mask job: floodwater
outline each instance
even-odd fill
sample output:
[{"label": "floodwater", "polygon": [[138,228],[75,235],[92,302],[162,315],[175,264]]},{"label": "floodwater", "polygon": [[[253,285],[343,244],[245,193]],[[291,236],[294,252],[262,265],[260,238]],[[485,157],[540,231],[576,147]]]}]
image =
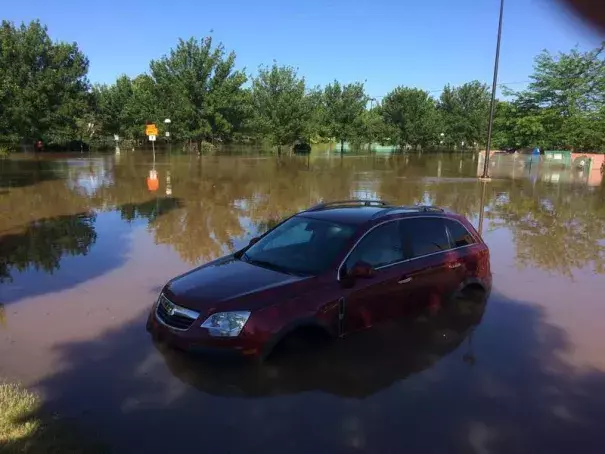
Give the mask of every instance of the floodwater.
[{"label": "floodwater", "polygon": [[[120,155],[17,156],[0,162],[0,376],[26,384],[42,393],[48,409],[77,420],[117,452],[174,452],[187,449],[202,452],[471,452],[475,453],[544,452],[605,452],[602,431],[605,415],[605,184],[592,172],[500,161],[491,170],[494,179],[486,184],[476,180],[479,159],[472,155],[297,156],[278,158],[266,155],[208,156],[171,156],[124,152]],[[449,207],[471,218],[491,248],[494,288],[488,303],[470,316],[447,316],[377,328],[292,359],[286,355],[260,367],[195,358],[154,345],[145,330],[146,315],[163,283],[174,275],[241,246],[279,218],[319,201],[352,198],[381,198],[402,204],[429,203]]]}]

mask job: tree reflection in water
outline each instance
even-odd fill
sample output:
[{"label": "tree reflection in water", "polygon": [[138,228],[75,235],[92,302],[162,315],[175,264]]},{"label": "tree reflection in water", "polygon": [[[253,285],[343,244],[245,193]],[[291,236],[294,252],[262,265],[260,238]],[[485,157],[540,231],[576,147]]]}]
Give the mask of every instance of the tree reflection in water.
[{"label": "tree reflection in water", "polygon": [[594,272],[605,273],[605,204],[601,193],[582,186],[556,185],[541,183],[532,186],[527,182],[509,186],[506,191],[502,192],[491,201],[488,216],[491,220],[493,227],[505,227],[512,233],[516,250],[516,257],[518,265],[535,267],[548,271],[571,276],[575,269],[591,267]]},{"label": "tree reflection in water", "polygon": [[[0,234],[7,236],[11,232],[35,229],[58,235],[61,228],[53,228],[51,219],[60,219],[64,226],[81,236],[82,230],[61,217],[98,211],[119,211],[123,221],[145,219],[156,243],[171,245],[185,262],[195,264],[209,260],[242,246],[252,236],[264,231],[285,217],[322,200],[348,199],[357,195],[380,198],[400,204],[430,203],[449,208],[475,220],[481,209],[481,185],[470,178],[476,170],[476,162],[469,155],[377,155],[336,158],[311,155],[303,157],[203,156],[157,155],[156,164],[160,185],[158,192],[150,193],[145,182],[152,164],[150,156],[129,152],[108,167],[108,176],[103,183],[86,193],[70,190],[62,179],[45,179],[15,188],[0,197],[0,211],[11,215],[0,218]],[[518,263],[568,275],[575,269],[591,265],[596,272],[604,272],[605,185],[591,190],[585,186],[565,183],[553,184],[540,181],[495,179],[487,186],[484,207],[491,228],[506,228],[512,233]],[[35,249],[49,247],[49,242],[31,246],[32,260],[45,269]],[[13,258],[24,248],[12,245],[10,253]],[[170,194],[164,196],[168,173],[170,172]],[[8,248],[8,237],[3,240],[4,248]],[[49,256],[56,258],[57,253],[51,249]],[[11,165],[11,175],[17,171],[15,165]],[[8,266],[5,258],[4,275]]]},{"label": "tree reflection in water", "polygon": [[[222,156],[195,158],[174,156],[169,158],[172,194],[182,200],[182,205],[162,216],[151,217],[150,228],[157,243],[171,244],[186,262],[194,264],[212,259],[245,244],[248,238],[266,230],[284,218],[322,200],[346,199],[361,193],[401,204],[430,203],[448,208],[475,220],[481,209],[481,185],[471,178],[476,165],[470,156],[453,155],[449,156],[413,155],[353,156],[340,159],[316,157],[249,158]],[[512,232],[519,264],[570,274],[571,270],[592,264],[597,272],[603,272],[603,246],[599,244],[604,233],[603,190],[592,191],[585,186],[501,179],[492,181],[487,187],[484,207],[492,228],[504,227]],[[115,187],[103,190],[114,191],[113,205],[122,203],[125,193],[137,199],[147,194],[143,182],[146,167],[136,166],[127,159],[116,166]]]},{"label": "tree reflection in water", "polygon": [[97,236],[94,227],[96,215],[91,212],[68,216],[63,216],[35,221],[20,231],[4,233],[0,238],[0,281],[10,280],[12,270],[21,272],[31,267],[51,274],[59,268],[61,258],[65,255],[86,255],[96,240]]}]

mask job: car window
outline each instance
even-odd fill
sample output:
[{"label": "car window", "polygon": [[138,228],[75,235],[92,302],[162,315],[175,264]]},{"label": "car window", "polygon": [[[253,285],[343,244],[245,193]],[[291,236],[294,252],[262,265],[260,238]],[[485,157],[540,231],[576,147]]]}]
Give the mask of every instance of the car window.
[{"label": "car window", "polygon": [[453,247],[461,247],[476,243],[473,237],[465,227],[460,223],[456,221],[450,220],[445,220],[446,225],[450,235],[450,238],[453,244]]},{"label": "car window", "polygon": [[394,221],[382,225],[369,232],[357,245],[351,253],[346,262],[346,266],[347,270],[354,266],[356,262],[362,261],[367,263],[375,268],[401,261],[405,258],[404,253],[401,235],[399,228],[399,221]]},{"label": "car window", "polygon": [[404,235],[410,245],[412,257],[418,257],[450,249],[449,240],[446,231],[445,224],[441,218],[416,218],[402,221],[404,229]]},{"label": "car window", "polygon": [[292,245],[308,243],[311,239],[313,232],[311,229],[307,229],[310,221],[303,220],[292,225],[287,223],[286,228],[280,230],[280,234],[268,239],[263,248],[265,250]]},{"label": "car window", "polygon": [[289,219],[269,232],[256,243],[247,249],[241,259],[260,266],[272,268],[278,271],[315,275],[325,271],[332,265],[339,253],[344,252],[347,242],[351,240],[356,230],[356,226],[308,218],[301,216],[296,216]]}]

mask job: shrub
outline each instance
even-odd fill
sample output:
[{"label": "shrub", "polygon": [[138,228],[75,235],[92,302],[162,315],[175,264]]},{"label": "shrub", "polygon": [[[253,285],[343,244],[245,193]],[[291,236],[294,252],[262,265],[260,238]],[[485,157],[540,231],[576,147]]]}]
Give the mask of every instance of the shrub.
[{"label": "shrub", "polygon": [[11,153],[12,149],[11,147],[4,145],[0,145],[0,157],[5,157],[7,156]]},{"label": "shrub", "polygon": [[199,151],[201,154],[205,154],[212,153],[216,151],[216,147],[212,143],[204,141],[203,140],[200,144]]}]

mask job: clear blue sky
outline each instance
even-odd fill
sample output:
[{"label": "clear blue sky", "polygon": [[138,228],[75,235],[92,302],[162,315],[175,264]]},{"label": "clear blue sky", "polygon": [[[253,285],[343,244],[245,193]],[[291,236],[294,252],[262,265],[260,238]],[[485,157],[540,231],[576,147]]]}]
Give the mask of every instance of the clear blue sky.
[{"label": "clear blue sky", "polygon": [[[344,82],[365,81],[368,94],[380,97],[397,85],[410,85],[430,90],[441,89],[445,83],[456,84],[475,79],[491,84],[499,0],[304,0],[291,2],[282,0],[231,1],[185,0],[100,0],[96,1],[66,0],[2,0],[0,18],[18,22],[38,18],[48,26],[50,35],[55,39],[77,42],[90,59],[90,81],[110,83],[120,74],[136,75],[147,70],[149,61],[165,54],[176,44],[178,38],[201,37],[210,33],[228,49],[236,51],[238,65],[254,73],[260,64],[270,64],[272,60],[297,67],[310,85],[323,85],[335,79]],[[506,0],[500,74],[500,82],[526,81],[531,71],[534,56],[542,49],[567,51],[577,44],[583,49],[597,47],[600,37],[573,17],[554,0]]]}]

